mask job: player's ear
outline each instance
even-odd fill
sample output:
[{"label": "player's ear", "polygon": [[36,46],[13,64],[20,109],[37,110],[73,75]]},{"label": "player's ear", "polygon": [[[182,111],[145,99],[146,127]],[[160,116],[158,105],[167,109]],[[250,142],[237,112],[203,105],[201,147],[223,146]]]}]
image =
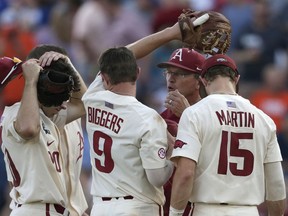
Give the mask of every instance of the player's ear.
[{"label": "player's ear", "polygon": [[237,94],[239,91],[239,85],[240,75],[238,75],[235,80],[235,83],[236,87],[235,88]]},{"label": "player's ear", "polygon": [[139,77],[141,72],[141,69],[138,65],[137,72],[137,80],[138,78]]},{"label": "player's ear", "polygon": [[201,77],[200,75],[199,79],[199,83],[205,85],[203,86],[207,86],[207,82],[208,83],[206,79]]},{"label": "player's ear", "polygon": [[203,98],[207,96],[207,92],[206,91],[205,86],[207,86],[207,81],[204,77],[203,79],[200,75],[199,80],[199,87],[200,85],[199,89],[199,93],[201,98]]},{"label": "player's ear", "polygon": [[235,78],[235,82],[237,85],[240,79],[240,75],[239,75]]},{"label": "player's ear", "polygon": [[199,90],[200,88],[200,84],[203,82],[200,80],[200,76],[197,78],[198,84],[196,84],[195,88]]},{"label": "player's ear", "polygon": [[106,73],[102,73],[101,71],[102,82],[104,83],[104,87],[106,85],[107,87],[110,83],[110,79],[109,77]]}]

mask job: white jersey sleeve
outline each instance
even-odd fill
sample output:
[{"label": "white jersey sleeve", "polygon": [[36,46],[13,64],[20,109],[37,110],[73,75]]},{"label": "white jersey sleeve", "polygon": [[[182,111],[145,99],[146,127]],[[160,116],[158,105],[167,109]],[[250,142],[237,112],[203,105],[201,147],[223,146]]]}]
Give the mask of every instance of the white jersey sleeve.
[{"label": "white jersey sleeve", "polygon": [[[176,139],[174,147],[171,158],[182,156],[180,157],[186,157],[198,162],[198,157],[199,157],[202,146],[201,142],[198,136],[197,135],[199,134],[199,130],[193,119],[194,116],[190,116],[190,113],[187,111],[185,109],[181,116],[178,126],[178,130],[177,134],[179,138],[180,136],[182,140]],[[193,143],[193,145],[189,145],[186,141],[187,140],[188,141],[189,139],[189,143]],[[190,132],[193,131],[193,133]],[[186,149],[184,150],[181,149]]]},{"label": "white jersey sleeve", "polygon": [[82,97],[82,100],[90,100],[88,99],[93,98],[93,94],[97,93],[95,92],[103,91],[105,90],[103,84],[102,79],[100,74],[99,72],[96,76],[96,77],[93,81],[89,86],[87,90]]}]

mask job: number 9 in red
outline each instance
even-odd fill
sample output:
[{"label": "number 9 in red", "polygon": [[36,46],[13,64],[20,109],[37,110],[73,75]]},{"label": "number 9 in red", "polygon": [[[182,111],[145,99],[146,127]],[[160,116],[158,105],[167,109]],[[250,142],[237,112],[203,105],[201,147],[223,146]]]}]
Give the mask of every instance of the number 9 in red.
[{"label": "number 9 in red", "polygon": [[111,152],[112,144],[112,138],[106,134],[102,132],[98,131],[95,131],[93,135],[93,149],[96,154],[100,157],[96,157],[95,160],[95,165],[96,167],[100,172],[109,173],[114,169],[114,162],[112,158]]}]

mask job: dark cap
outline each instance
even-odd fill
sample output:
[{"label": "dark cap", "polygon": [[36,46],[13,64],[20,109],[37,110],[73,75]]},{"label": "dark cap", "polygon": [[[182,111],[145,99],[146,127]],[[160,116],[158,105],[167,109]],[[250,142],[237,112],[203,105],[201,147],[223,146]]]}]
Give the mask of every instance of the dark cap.
[{"label": "dark cap", "polygon": [[209,69],[215,66],[220,65],[226,66],[230,68],[234,71],[235,71],[237,75],[239,74],[238,71],[237,67],[233,59],[232,59],[226,55],[222,54],[217,54],[210,57],[205,60],[203,65],[202,68],[201,76],[204,77],[204,76],[208,70]]},{"label": "dark cap", "polygon": [[21,73],[22,73],[22,69],[21,64],[23,63],[19,59],[14,57],[13,59],[8,57],[4,57],[0,58],[0,88],[4,87],[12,78]]},{"label": "dark cap", "polygon": [[158,64],[157,66],[161,68],[166,68],[170,66],[172,66],[180,68],[190,72],[199,74],[201,73],[202,65],[205,60],[204,56],[196,51],[192,49],[186,48],[181,48],[176,50],[172,53],[172,54],[169,59],[169,61]]}]

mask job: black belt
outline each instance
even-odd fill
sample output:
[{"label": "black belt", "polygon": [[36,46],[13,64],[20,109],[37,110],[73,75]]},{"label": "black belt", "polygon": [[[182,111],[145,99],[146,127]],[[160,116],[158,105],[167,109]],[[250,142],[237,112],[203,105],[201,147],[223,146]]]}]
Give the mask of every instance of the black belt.
[{"label": "black belt", "polygon": [[16,208],[17,207],[21,207],[23,205],[21,204],[15,203]]},{"label": "black belt", "polygon": [[[49,214],[50,210],[50,205],[54,205],[54,207],[57,213],[64,214],[65,210],[66,210],[66,208],[59,204],[52,204],[46,203],[45,205],[46,209],[46,213],[48,213],[45,215],[51,215]],[[15,203],[16,207],[18,208],[22,206],[22,204]],[[68,214],[69,216],[69,213]]]},{"label": "black belt", "polygon": [[[64,214],[64,213],[66,209],[66,208],[58,204],[53,204],[55,209],[57,213]],[[46,204],[46,208],[47,210],[47,205],[50,206],[48,205],[50,204]]]},{"label": "black belt", "polygon": [[113,199],[114,198],[117,200],[120,198],[123,198],[125,200],[129,200],[135,198],[133,196],[129,195],[127,196],[121,197],[102,197],[102,201],[109,201]]}]

